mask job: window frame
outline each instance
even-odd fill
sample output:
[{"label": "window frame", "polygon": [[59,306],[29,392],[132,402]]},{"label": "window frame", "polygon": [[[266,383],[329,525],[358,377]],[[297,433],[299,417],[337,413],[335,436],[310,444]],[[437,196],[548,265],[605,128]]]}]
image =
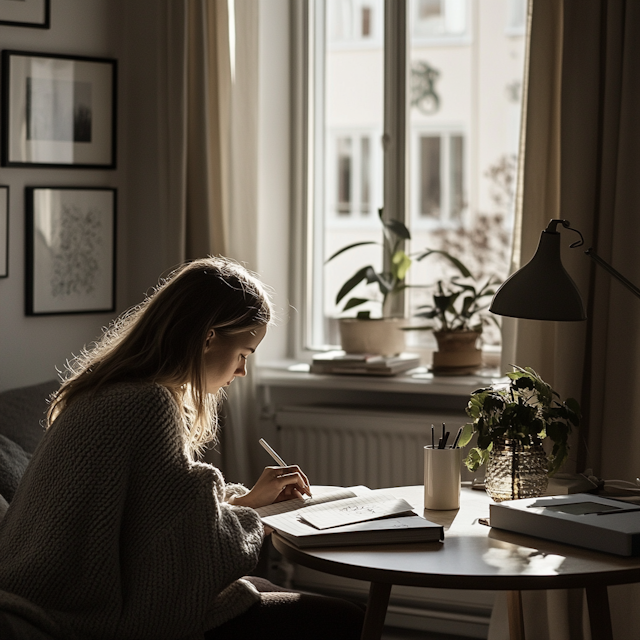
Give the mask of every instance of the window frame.
[{"label": "window frame", "polygon": [[[315,188],[315,184],[323,184],[327,161],[317,162],[316,147],[324,142],[322,105],[315,90],[324,81],[323,43],[326,26],[322,2],[314,0],[292,0],[291,5],[291,117],[292,124],[291,143],[292,174],[290,199],[291,205],[291,232],[290,281],[292,306],[297,309],[299,321],[292,324],[287,347],[289,357],[307,360],[311,353],[326,348],[321,338],[322,320],[313,316],[314,312],[321,315],[323,290],[318,281],[323,265],[323,246],[321,238],[325,220],[323,215],[314,215],[315,210],[326,212],[323,190]],[[383,204],[385,217],[406,223],[408,190],[406,125],[409,119],[407,88],[409,74],[408,59],[408,0],[385,0],[383,17],[384,31],[384,92],[383,153]],[[391,314],[401,317],[405,314],[405,298],[399,295]],[[316,82],[310,82],[313,73]]]}]

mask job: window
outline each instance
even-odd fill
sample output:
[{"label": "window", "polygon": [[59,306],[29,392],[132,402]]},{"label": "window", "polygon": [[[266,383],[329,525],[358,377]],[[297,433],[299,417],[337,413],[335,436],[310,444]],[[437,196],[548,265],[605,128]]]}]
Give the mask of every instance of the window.
[{"label": "window", "polygon": [[[305,325],[301,340],[306,348],[316,349],[338,344],[336,294],[348,277],[367,264],[381,268],[382,253],[376,245],[363,245],[326,264],[326,259],[347,244],[382,240],[377,210],[382,207],[409,227],[413,237],[404,249],[414,254],[425,248],[450,250],[480,278],[492,273],[505,278],[508,269],[524,63],[526,0],[372,0],[307,0],[308,40],[298,38],[302,48],[308,43],[309,62],[301,73],[300,95],[305,96],[307,110],[300,126],[307,162],[299,172],[304,183],[306,226],[303,232],[306,263],[300,286]],[[434,285],[447,267],[430,258],[411,267],[409,284]],[[408,289],[402,304],[408,318],[424,300],[424,289]],[[398,80],[407,77],[405,90],[399,90]],[[382,311],[372,303],[372,317]]]},{"label": "window", "polygon": [[413,225],[430,224],[437,227],[451,223],[461,223],[465,212],[466,194],[464,155],[464,135],[457,133],[442,133],[418,132],[416,137],[417,155],[413,163],[414,171],[413,181],[417,193],[412,221]]},{"label": "window", "polygon": [[435,38],[460,37],[467,34],[467,0],[414,0],[412,4],[413,32],[413,38]]},{"label": "window", "polygon": [[383,0],[330,0],[326,5],[326,23],[327,43],[328,47],[343,46],[356,47],[371,44],[381,45],[382,35],[381,28],[382,24]]},{"label": "window", "polygon": [[[327,189],[330,194],[334,194],[333,203],[330,207],[329,215],[333,214],[343,218],[359,216],[368,216],[374,213],[372,184],[373,180],[373,135],[368,133],[356,133],[336,132],[329,135],[329,139],[333,140],[334,150],[327,154],[329,161],[327,169]],[[380,139],[378,134],[375,138]]]}]

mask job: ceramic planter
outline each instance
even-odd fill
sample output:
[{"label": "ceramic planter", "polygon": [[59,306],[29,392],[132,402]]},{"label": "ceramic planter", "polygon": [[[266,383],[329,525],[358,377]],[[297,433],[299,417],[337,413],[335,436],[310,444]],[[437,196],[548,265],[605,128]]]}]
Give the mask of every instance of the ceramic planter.
[{"label": "ceramic planter", "polygon": [[347,318],[349,319],[340,319],[339,324],[342,349],[348,353],[369,353],[387,356],[397,355],[405,350],[405,336],[402,328],[407,321],[401,318],[363,319]]},{"label": "ceramic planter", "polygon": [[434,374],[463,375],[471,373],[482,366],[482,351],[476,347],[480,332],[474,331],[433,331],[439,349],[433,353],[433,365],[432,370]]}]

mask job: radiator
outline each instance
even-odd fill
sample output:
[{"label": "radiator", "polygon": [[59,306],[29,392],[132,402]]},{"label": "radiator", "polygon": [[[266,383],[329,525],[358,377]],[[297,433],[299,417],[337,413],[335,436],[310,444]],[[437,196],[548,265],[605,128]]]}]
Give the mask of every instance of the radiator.
[{"label": "radiator", "polygon": [[291,406],[281,407],[275,414],[279,451],[288,464],[298,464],[306,473],[313,484],[349,486],[361,484],[373,488],[423,484],[423,447],[431,442],[431,423],[436,426],[436,439],[445,421],[451,443],[458,430],[466,421],[465,413],[412,413],[395,411],[318,406]]}]

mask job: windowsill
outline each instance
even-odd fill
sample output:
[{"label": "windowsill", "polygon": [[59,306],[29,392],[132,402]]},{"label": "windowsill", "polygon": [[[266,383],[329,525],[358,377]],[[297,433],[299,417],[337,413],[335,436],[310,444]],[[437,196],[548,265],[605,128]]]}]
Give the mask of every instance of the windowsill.
[{"label": "windowsill", "polygon": [[425,394],[434,395],[467,396],[477,389],[506,379],[500,376],[498,368],[488,368],[480,370],[475,374],[466,376],[435,376],[424,366],[393,376],[339,375],[309,374],[309,364],[292,361],[281,361],[262,365],[255,368],[257,385],[266,386],[330,389]]}]

